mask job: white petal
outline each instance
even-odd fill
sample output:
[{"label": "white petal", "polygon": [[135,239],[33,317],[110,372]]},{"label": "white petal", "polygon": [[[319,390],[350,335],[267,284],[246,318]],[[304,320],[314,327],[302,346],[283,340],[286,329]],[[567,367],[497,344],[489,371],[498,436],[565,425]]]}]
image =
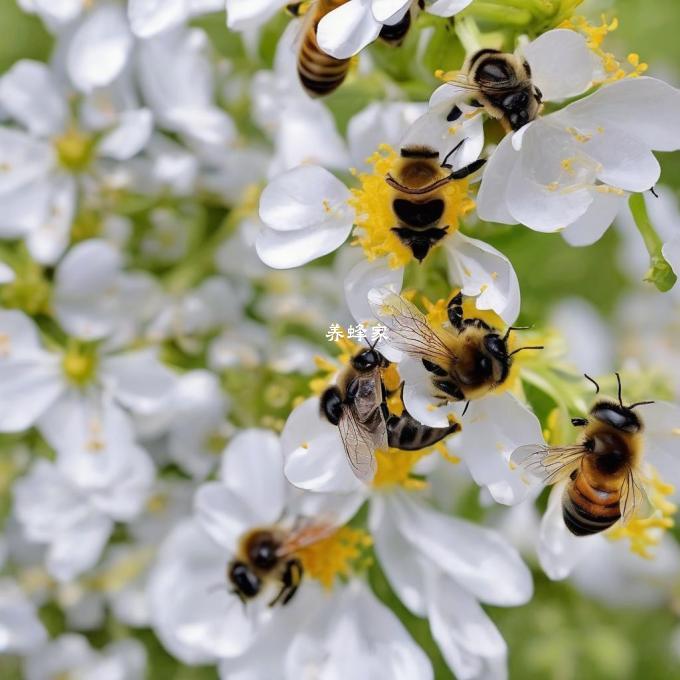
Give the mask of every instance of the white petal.
[{"label": "white petal", "polygon": [[58,89],[51,71],[45,64],[29,60],[19,60],[0,80],[0,106],[36,136],[45,137],[58,133],[65,127],[67,111],[64,98]]},{"label": "white petal", "polygon": [[3,262],[0,262],[0,285],[10,283],[15,280],[16,276],[14,270],[9,266]]},{"label": "white petal", "polygon": [[400,491],[392,493],[386,500],[387,506],[402,534],[409,542],[477,598],[483,602],[503,606],[523,604],[530,599],[533,591],[531,574],[516,551],[495,531],[440,513]]},{"label": "white petal", "polygon": [[26,242],[29,250],[34,259],[43,264],[54,264],[68,245],[70,231],[76,207],[76,187],[74,178],[67,175],[58,175],[50,179],[50,188],[49,205],[46,219],[26,237]]},{"label": "white petal", "polygon": [[227,18],[227,24],[230,29],[238,31],[242,31],[250,28],[254,28],[263,24],[279,10],[285,6],[287,0],[249,0],[245,2],[242,0],[226,0]]},{"label": "white petal", "polygon": [[251,429],[240,432],[230,443],[223,454],[220,476],[225,486],[245,500],[264,524],[276,521],[283,512],[287,486],[283,473],[283,459],[279,440],[273,432],[259,429]]},{"label": "white petal", "polygon": [[149,109],[125,110],[120,117],[119,124],[102,138],[97,148],[99,155],[122,161],[130,159],[141,151],[146,145],[150,139],[153,131],[153,118]]},{"label": "white petal", "polygon": [[562,513],[562,497],[565,484],[558,484],[552,490],[550,495],[547,509],[541,522],[537,551],[540,563],[547,576],[553,580],[562,580],[570,574],[575,565],[589,549],[593,541],[602,540],[598,535],[577,537],[568,530],[563,520]]},{"label": "white petal", "polygon": [[133,32],[140,38],[147,38],[180,24],[187,18],[188,9],[186,0],[130,0],[128,7],[128,18]]},{"label": "white petal", "polygon": [[326,492],[347,493],[362,489],[363,485],[354,475],[345,454],[338,428],[323,419],[319,413],[319,400],[311,397],[292,411],[281,434],[281,445],[285,461],[284,468],[285,475],[292,484],[301,488],[317,492]]},{"label": "white petal", "polygon": [[473,0],[435,0],[430,4],[426,5],[427,12],[434,15],[444,17],[449,17],[453,16],[468,6]]},{"label": "white petal", "polygon": [[[602,126],[606,130],[611,126],[641,140],[651,149],[662,151],[672,151],[680,148],[680,129],[677,124],[680,114],[680,90],[674,88],[660,80],[646,77],[624,79],[603,87],[592,95],[571,104],[560,112],[560,116],[567,118],[580,129],[588,132]],[[649,102],[654,102],[654,106],[650,107]]]},{"label": "white petal", "polygon": [[585,213],[561,232],[565,240],[572,246],[586,246],[596,242],[601,238],[612,223],[625,201],[627,197],[614,194],[594,192],[593,201]]},{"label": "white petal", "polygon": [[35,606],[14,581],[8,578],[1,578],[0,583],[0,654],[24,654],[29,653],[39,647],[47,641],[47,633],[38,616]]},{"label": "white petal", "polygon": [[102,362],[102,372],[111,382],[111,386],[117,397],[126,407],[141,413],[153,411],[175,387],[175,374],[163,365],[158,359],[154,350],[149,349],[132,352],[116,356],[108,357]]},{"label": "white petal", "polygon": [[426,616],[425,584],[423,569],[417,553],[401,534],[394,523],[394,519],[388,511],[382,497],[378,495],[371,500],[369,511],[369,525],[374,541],[375,549],[382,568],[393,589],[403,604],[413,613],[418,616]]},{"label": "white petal", "polygon": [[198,523],[214,541],[232,553],[236,550],[239,540],[246,532],[260,524],[259,518],[245,498],[227,488],[221,482],[209,482],[204,484],[197,490],[194,501],[195,516]]},{"label": "white petal", "polygon": [[44,178],[53,166],[55,162],[55,157],[51,146],[21,131],[0,126],[0,167],[4,168],[0,174],[0,194],[6,194],[16,190],[35,180]]},{"label": "white petal", "polygon": [[509,210],[505,199],[509,178],[516,164],[520,159],[520,155],[513,147],[513,135],[506,135],[490,156],[483,173],[477,200],[477,211],[480,218],[486,221],[508,224],[513,224],[517,221]]},{"label": "white petal", "polygon": [[658,468],[661,475],[664,480],[674,485],[676,489],[680,487],[680,459],[677,452],[680,441],[680,406],[667,402],[656,402],[656,403],[639,407],[639,414],[645,426],[644,432],[646,455],[651,463]]},{"label": "white petal", "polygon": [[422,115],[426,112],[426,108],[423,104],[397,102],[393,103],[374,102],[350,119],[347,130],[347,135],[352,159],[356,166],[367,170],[368,166],[365,161],[382,143],[395,147],[411,125]]},{"label": "white petal", "polygon": [[410,0],[372,0],[371,6],[373,17],[379,22],[384,23],[393,16],[401,12],[410,5]]},{"label": "white petal", "polygon": [[600,67],[599,60],[594,53],[587,45],[584,37],[575,31],[564,29],[554,29],[543,34],[521,49],[531,68],[533,82],[541,91],[546,101],[556,101],[579,95],[590,87],[595,75],[596,68]]},{"label": "white petal", "polygon": [[344,284],[346,301],[354,320],[360,323],[372,320],[374,316],[368,301],[368,294],[373,288],[388,289],[395,293],[399,293],[402,287],[404,272],[403,268],[393,269],[388,266],[388,258],[380,258],[373,261],[362,260],[356,265],[352,269],[345,278]]},{"label": "white petal", "polygon": [[103,5],[89,13],[74,35],[68,48],[67,65],[69,75],[77,88],[86,93],[97,87],[108,85],[119,75],[126,64],[133,45],[133,39],[129,30],[124,12],[121,8],[111,5]]},{"label": "white petal", "polygon": [[432,570],[432,575],[427,582],[428,614],[432,634],[449,666],[460,680],[482,679],[486,680],[503,680],[507,676],[506,661],[507,648],[498,630],[474,598],[443,573]]},{"label": "white petal", "polygon": [[46,219],[50,208],[51,190],[51,183],[42,177],[23,185],[10,192],[2,194],[2,213],[0,217],[0,235],[4,238],[19,238],[24,237],[33,230],[37,229]]},{"label": "white petal", "polygon": [[328,54],[339,59],[348,58],[356,54],[377,38],[382,26],[373,16],[371,9],[371,0],[350,0],[324,16],[318,24],[317,39],[319,46]]},{"label": "white petal", "polygon": [[487,487],[496,502],[512,506],[526,498],[528,487],[522,480],[519,471],[512,470],[509,463],[510,456],[515,449],[529,442],[542,442],[542,432],[540,421],[508,391],[499,395],[491,395],[471,402],[465,415],[461,418],[462,430],[460,434],[448,441],[449,448],[457,455],[462,456],[476,483]]},{"label": "white petal", "polygon": [[506,323],[513,324],[520,312],[520,291],[517,276],[509,260],[500,252],[484,242],[464,236],[461,232],[456,232],[445,242],[449,271],[449,278],[452,285],[460,285],[464,296],[477,296],[476,303],[477,309],[493,309]]}]

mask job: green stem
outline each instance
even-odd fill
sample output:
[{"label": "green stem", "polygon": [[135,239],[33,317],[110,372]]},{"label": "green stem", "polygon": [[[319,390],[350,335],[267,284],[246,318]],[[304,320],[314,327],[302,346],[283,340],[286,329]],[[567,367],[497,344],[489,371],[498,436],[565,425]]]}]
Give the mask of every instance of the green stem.
[{"label": "green stem", "polygon": [[676,284],[677,277],[668,263],[663,256],[662,252],[663,242],[650,221],[643,195],[639,193],[630,195],[629,206],[632,216],[650,257],[650,268],[643,280],[653,283],[662,293],[668,291]]}]

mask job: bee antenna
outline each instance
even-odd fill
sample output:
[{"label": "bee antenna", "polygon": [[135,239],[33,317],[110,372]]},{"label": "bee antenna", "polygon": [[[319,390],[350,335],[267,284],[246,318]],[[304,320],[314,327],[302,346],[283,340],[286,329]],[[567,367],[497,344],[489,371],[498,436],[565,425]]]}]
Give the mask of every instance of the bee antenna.
[{"label": "bee antenna", "polygon": [[470,400],[468,400],[461,415],[461,417],[465,416],[466,413],[470,405]]},{"label": "bee antenna", "polygon": [[588,380],[595,385],[596,390],[596,394],[598,394],[600,390],[600,387],[598,383],[592,378],[589,375],[585,374],[584,373],[584,377]]},{"label": "bee antenna", "polygon": [[525,327],[517,326],[512,326],[507,329],[507,330],[505,334],[502,339],[506,342],[509,336],[512,331],[528,330],[532,327],[530,326],[523,326]]},{"label": "bee antenna", "polygon": [[543,350],[545,346],[524,346],[526,347],[521,347],[508,354],[508,358],[524,350]]},{"label": "bee antenna", "polygon": [[632,410],[633,409],[639,406],[652,404],[656,403],[653,401],[640,401],[642,402],[637,402],[630,405],[628,408]]},{"label": "bee antenna", "polygon": [[618,397],[619,403],[622,408],[624,407],[622,400],[622,385],[620,375],[617,371],[615,374],[617,379],[618,387]]},{"label": "bee antenna", "polygon": [[448,159],[468,140],[465,138],[450,150],[447,154],[443,160],[441,164],[442,168],[452,169],[451,164],[447,163]]}]

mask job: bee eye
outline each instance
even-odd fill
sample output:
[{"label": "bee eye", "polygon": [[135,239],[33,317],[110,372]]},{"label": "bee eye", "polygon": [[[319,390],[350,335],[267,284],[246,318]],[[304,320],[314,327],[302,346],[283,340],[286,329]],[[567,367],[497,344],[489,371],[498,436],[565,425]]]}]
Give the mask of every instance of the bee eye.
[{"label": "bee eye", "polygon": [[490,358],[484,355],[480,355],[477,360],[477,369],[482,376],[487,376],[491,375],[492,369],[492,363]]}]

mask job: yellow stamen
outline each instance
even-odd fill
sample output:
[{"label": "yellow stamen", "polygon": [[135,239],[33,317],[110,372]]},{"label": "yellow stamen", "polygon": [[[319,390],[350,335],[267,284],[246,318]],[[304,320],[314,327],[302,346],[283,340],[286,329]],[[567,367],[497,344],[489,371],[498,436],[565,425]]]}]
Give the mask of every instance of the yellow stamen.
[{"label": "yellow stamen", "polygon": [[[361,245],[369,261],[387,255],[390,267],[397,268],[405,265],[414,259],[410,249],[406,247],[392,230],[398,224],[392,208],[393,189],[385,182],[385,176],[393,170],[398,159],[397,153],[387,145],[381,145],[380,150],[372,155],[367,161],[373,166],[373,173],[356,173],[361,186],[353,189],[349,202],[356,212],[355,223],[360,232],[353,243]],[[447,182],[440,190],[440,196],[445,202],[445,209],[440,223],[448,226],[448,234],[454,233],[459,227],[459,219],[474,209],[474,202],[468,195],[469,182],[465,180]],[[442,177],[446,176],[442,169]]]},{"label": "yellow stamen", "polygon": [[625,526],[620,523],[607,533],[608,538],[615,540],[628,539],[630,543],[630,551],[646,559],[652,559],[654,555],[651,549],[660,543],[664,532],[674,526],[673,516],[677,510],[677,506],[667,498],[674,493],[674,486],[663,481],[655,469],[651,467],[651,474],[645,481],[649,501],[654,510],[653,514],[648,517],[634,516]]},{"label": "yellow stamen", "polygon": [[91,382],[94,378],[96,374],[98,366],[98,358],[95,352],[90,348],[82,347],[78,343],[74,343],[67,351],[62,360],[62,368],[67,379],[75,386],[81,387]]},{"label": "yellow stamen", "polygon": [[338,578],[346,579],[356,572],[368,566],[366,552],[372,544],[372,539],[366,531],[348,526],[344,526],[327,538],[323,539],[301,549],[296,553],[302,563],[305,575],[319,581],[325,588],[330,589]]},{"label": "yellow stamen", "polygon": [[81,172],[89,166],[94,156],[95,141],[93,136],[74,127],[71,127],[65,132],[53,140],[54,147],[57,153],[58,160],[62,167],[72,172]]}]

